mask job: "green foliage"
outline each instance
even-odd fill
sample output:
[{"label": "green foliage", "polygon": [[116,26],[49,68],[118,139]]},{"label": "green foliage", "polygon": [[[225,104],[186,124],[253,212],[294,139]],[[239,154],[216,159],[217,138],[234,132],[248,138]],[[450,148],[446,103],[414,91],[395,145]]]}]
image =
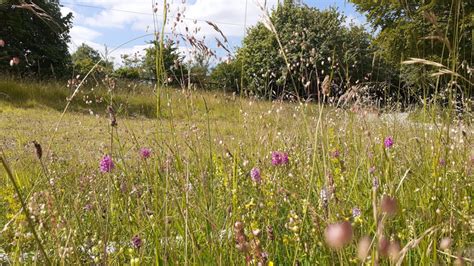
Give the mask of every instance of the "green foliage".
[{"label": "green foliage", "polygon": [[[179,55],[177,46],[173,41],[169,40],[164,44],[163,55],[163,63],[165,71],[165,80],[171,79],[173,83],[179,82],[181,78],[182,74],[181,73],[182,57]],[[142,76],[143,78],[157,80],[156,63],[156,50],[157,44],[145,49],[145,55],[143,59],[143,71]]]},{"label": "green foliage", "polygon": [[131,56],[126,54],[122,55],[121,54],[123,66],[115,70],[114,75],[117,77],[125,79],[139,79],[140,77],[140,73],[142,69],[141,67],[142,61],[143,59],[138,56],[138,54],[135,54]]},{"label": "green foliage", "polygon": [[238,53],[243,65],[245,79],[249,89],[255,93],[267,96],[279,96],[283,94],[290,93],[305,97],[314,97],[320,95],[318,83],[322,81],[326,75],[331,75],[333,82],[343,89],[347,84],[362,80],[373,70],[371,66],[373,49],[370,45],[371,36],[361,27],[353,25],[345,27],[345,17],[336,10],[331,9],[323,11],[305,6],[296,6],[289,1],[272,12],[270,19],[275,28],[290,66],[287,67],[276,37],[264,24],[260,23],[251,29],[243,42],[243,46]]},{"label": "green foliage", "polygon": [[219,63],[212,71],[211,76],[210,74],[210,79],[213,85],[214,86],[219,89],[223,89],[225,91],[229,90],[233,92],[240,92],[242,65],[240,61],[236,59],[233,60]]},{"label": "green foliage", "polygon": [[192,60],[186,65],[187,71],[186,75],[189,75],[190,81],[191,83],[196,85],[201,88],[205,88],[208,83],[208,74],[210,66],[210,55],[205,51],[197,49],[192,55]]},{"label": "green foliage", "polygon": [[83,78],[100,60],[99,67],[92,73],[103,76],[103,75],[112,73],[113,69],[113,63],[109,61],[105,60],[100,61],[102,58],[99,52],[93,48],[84,43],[72,54],[72,58],[74,69],[74,73],[82,76]]},{"label": "green foliage", "polygon": [[[449,69],[464,76],[470,76],[467,72],[468,66],[473,66],[474,52],[473,36],[474,20],[474,6],[471,1],[453,0],[421,1],[412,0],[406,1],[392,1],[388,0],[378,1],[351,0],[360,12],[367,14],[367,20],[380,32],[373,42],[381,49],[377,52],[385,59],[395,65],[400,66],[401,62],[412,57],[426,59],[443,64]],[[454,77],[436,78],[427,78],[428,74],[433,72],[431,68],[417,66],[416,74],[412,72],[413,68],[401,68],[401,80],[408,88],[414,90],[415,95],[425,94],[437,93],[440,87],[449,87],[453,84],[448,84]],[[458,80],[461,85],[459,89],[464,90],[467,96],[472,89],[472,85]]]},{"label": "green foliage", "polygon": [[[32,76],[44,78],[51,77],[61,77],[69,74],[71,63],[71,58],[68,51],[69,31],[72,25],[72,14],[62,17],[58,1],[34,0],[35,8],[25,8],[25,1],[11,1],[6,5],[0,5],[0,19],[1,17],[0,38],[6,42],[6,47],[0,47],[0,72],[8,72],[25,76]],[[18,57],[20,60],[20,64],[11,68],[8,63],[12,57]]]}]

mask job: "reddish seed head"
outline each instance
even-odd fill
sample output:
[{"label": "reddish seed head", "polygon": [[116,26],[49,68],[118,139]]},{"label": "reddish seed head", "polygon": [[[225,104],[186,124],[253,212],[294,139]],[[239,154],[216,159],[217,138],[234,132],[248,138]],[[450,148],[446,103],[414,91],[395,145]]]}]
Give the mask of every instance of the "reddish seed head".
[{"label": "reddish seed head", "polygon": [[387,195],[382,196],[381,207],[382,212],[383,212],[389,215],[395,215],[398,209],[398,207],[397,200],[394,198]]},{"label": "reddish seed head", "polygon": [[378,244],[378,251],[380,255],[385,257],[386,256],[388,255],[388,251],[390,243],[385,237],[383,237],[379,239]]},{"label": "reddish seed head", "polygon": [[326,228],[325,233],[325,239],[328,246],[333,249],[340,249],[351,242],[353,233],[352,226],[349,222],[341,222],[339,223],[331,224]]},{"label": "reddish seed head", "polygon": [[1,39],[0,40],[0,47],[4,47],[5,45],[5,41]]},{"label": "reddish seed head", "polygon": [[244,226],[242,222],[238,221],[236,223],[235,221],[234,227],[236,230],[240,230],[243,229]]}]

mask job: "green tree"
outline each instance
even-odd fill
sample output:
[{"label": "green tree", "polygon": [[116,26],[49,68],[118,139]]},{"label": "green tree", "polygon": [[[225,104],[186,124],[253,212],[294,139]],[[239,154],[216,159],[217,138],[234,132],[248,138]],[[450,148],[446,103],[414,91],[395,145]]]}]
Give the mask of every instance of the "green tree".
[{"label": "green tree", "polygon": [[[373,42],[380,48],[378,54],[399,68],[401,80],[407,89],[412,91],[412,96],[418,98],[422,95],[436,95],[440,87],[451,87],[456,77],[450,76],[445,76],[440,79],[430,76],[436,70],[431,67],[411,66],[401,65],[401,62],[413,57],[427,59],[444,65],[452,71],[468,77],[468,66],[473,66],[474,52],[473,34],[474,24],[474,5],[472,1],[458,0],[439,0],[427,1],[409,0],[405,1],[385,0],[372,1],[358,0],[351,0],[356,6],[359,11],[365,13],[368,20],[379,33]],[[464,96],[468,96],[472,89],[472,85],[462,80],[457,80],[458,88],[465,90]]]},{"label": "green tree", "polygon": [[121,78],[130,79],[139,79],[140,77],[140,73],[142,69],[141,66],[142,58],[140,58],[136,52],[135,54],[131,55],[126,54],[122,55],[121,54],[122,61],[122,65],[120,68],[116,69],[114,73],[117,77]]},{"label": "green tree", "polygon": [[6,43],[5,47],[0,48],[0,71],[10,71],[9,61],[13,57],[19,57],[20,63],[14,70],[22,75],[32,75],[38,77],[60,77],[69,74],[71,63],[71,58],[68,51],[69,31],[72,25],[72,15],[71,13],[63,17],[60,12],[59,1],[49,0],[39,0],[32,2],[28,2],[13,0],[4,5],[0,5],[0,16],[1,20],[0,37]]},{"label": "green tree", "polygon": [[[353,25],[345,27],[345,17],[336,10],[332,9],[321,11],[317,9],[295,4],[291,0],[286,2],[271,13],[270,19],[279,37],[267,28],[271,27],[261,22],[251,29],[243,42],[243,47],[238,51],[238,56],[243,65],[243,73],[248,89],[257,94],[269,97],[277,97],[288,94],[308,98],[321,97],[320,84],[326,75],[330,75],[334,88],[332,95],[336,96],[342,93],[347,86],[363,80],[372,70],[372,55],[374,50],[371,46],[371,37],[362,27]],[[280,41],[283,49],[281,49],[278,40]]]},{"label": "green tree", "polygon": [[201,88],[205,88],[208,83],[208,74],[210,67],[210,57],[209,53],[205,50],[196,49],[192,54],[192,59],[186,67],[187,69],[186,74],[190,74],[191,83],[198,85]]},{"label": "green tree", "polygon": [[[165,80],[171,80],[173,84],[181,83],[182,73],[182,62],[183,58],[179,55],[178,49],[173,41],[170,40],[165,43],[163,53],[163,62],[165,70]],[[143,78],[157,80],[156,74],[156,45],[152,45],[151,47],[145,49],[145,55],[143,59],[143,66],[142,64],[143,71],[142,76]]]},{"label": "green tree", "polygon": [[242,74],[241,76],[242,64],[238,59],[228,61],[219,63],[211,72],[210,78],[214,86],[218,89],[222,89],[225,91],[229,90],[233,92],[240,92],[241,80]]},{"label": "green tree", "polygon": [[113,69],[113,63],[107,60],[102,60],[101,62],[102,57],[98,51],[84,43],[83,42],[72,55],[72,60],[74,68],[74,73],[82,76],[83,77],[100,61],[99,65],[93,73],[103,75],[112,73]]}]

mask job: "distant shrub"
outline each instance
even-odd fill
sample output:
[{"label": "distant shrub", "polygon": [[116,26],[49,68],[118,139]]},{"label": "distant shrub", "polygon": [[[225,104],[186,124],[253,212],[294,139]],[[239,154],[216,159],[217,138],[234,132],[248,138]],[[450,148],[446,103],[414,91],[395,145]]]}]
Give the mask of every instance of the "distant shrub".
[{"label": "distant shrub", "polygon": [[222,62],[217,65],[213,70],[210,76],[210,78],[214,88],[219,89],[226,91],[239,92],[240,85],[241,81],[241,74],[242,66],[240,60],[232,60],[230,61]]},{"label": "distant shrub", "polygon": [[[312,98],[321,97],[320,86],[326,75],[330,76],[331,83],[336,85],[332,90],[332,95],[340,95],[350,85],[372,78],[372,62],[374,49],[371,45],[371,37],[362,26],[357,26],[353,24],[346,26],[345,17],[335,9],[321,11],[315,8],[293,4],[290,0],[272,12],[270,19],[274,26],[283,47],[282,52],[277,37],[262,23],[258,24],[249,31],[238,54],[243,65],[245,81],[249,90],[263,96],[277,97],[289,94],[298,95],[305,98]],[[288,67],[283,55],[283,51],[288,61]]]}]

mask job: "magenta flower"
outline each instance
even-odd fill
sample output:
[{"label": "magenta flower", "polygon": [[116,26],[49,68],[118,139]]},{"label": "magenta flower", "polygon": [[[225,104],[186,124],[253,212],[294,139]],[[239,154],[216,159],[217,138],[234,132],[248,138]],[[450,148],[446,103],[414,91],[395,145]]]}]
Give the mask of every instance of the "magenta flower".
[{"label": "magenta flower", "polygon": [[384,144],[385,148],[389,149],[392,148],[392,147],[394,143],[393,138],[390,136],[388,137],[384,140]]},{"label": "magenta flower", "polygon": [[283,152],[278,151],[274,151],[273,153],[272,151],[272,164],[275,166],[281,165],[288,164],[289,161],[288,154]]},{"label": "magenta flower", "polygon": [[261,173],[259,168],[255,167],[252,170],[251,168],[250,175],[252,180],[257,183],[261,183]]},{"label": "magenta flower", "polygon": [[100,162],[100,170],[102,173],[106,173],[112,171],[115,166],[113,162],[111,157],[109,155],[105,155]]},{"label": "magenta flower", "polygon": [[443,158],[442,157],[439,161],[439,165],[442,166],[446,166],[446,160]]},{"label": "magenta flower", "polygon": [[339,158],[340,154],[339,150],[333,150],[335,151],[331,152],[331,157],[334,158]]},{"label": "magenta flower", "polygon": [[140,150],[140,154],[143,159],[147,159],[147,158],[151,157],[151,149],[147,148],[143,148]]},{"label": "magenta flower", "polygon": [[132,238],[131,243],[132,245],[135,249],[139,249],[143,244],[143,240],[137,235],[136,235]]}]

